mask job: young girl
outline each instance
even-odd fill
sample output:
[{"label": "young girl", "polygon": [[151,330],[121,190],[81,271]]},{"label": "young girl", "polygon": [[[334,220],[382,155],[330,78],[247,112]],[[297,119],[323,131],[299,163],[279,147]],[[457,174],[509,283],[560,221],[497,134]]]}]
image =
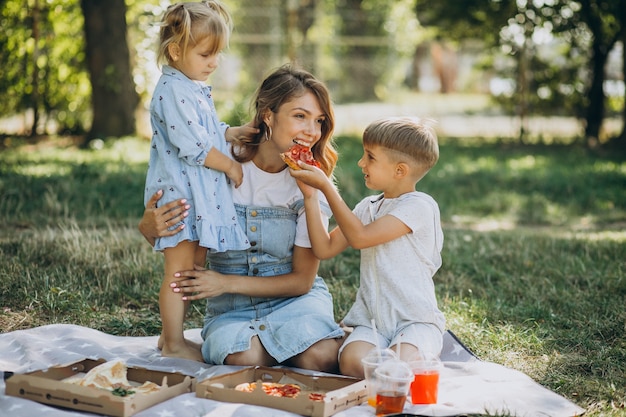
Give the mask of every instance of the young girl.
[{"label": "young girl", "polygon": [[163,355],[203,361],[199,348],[184,338],[183,325],[188,303],[184,303],[171,290],[175,272],[205,264],[207,249],[213,252],[247,249],[249,245],[246,235],[239,227],[229,184],[232,180],[237,188],[243,180],[242,165],[227,156],[228,148],[226,141],[245,134],[250,127],[229,127],[218,120],[211,93],[211,87],[203,83],[218,66],[219,54],[227,46],[231,30],[231,18],[225,8],[216,0],[199,2],[178,3],[167,8],[161,23],[158,62],[166,61],[152,99],[150,109],[153,132],[144,199],[145,205],[156,191],[162,190],[165,202],[175,199],[186,199],[190,206],[189,215],[179,224],[167,224],[171,231],[169,235],[156,240],[154,248],[165,255],[165,275],[158,298],[163,331],[158,343]]}]

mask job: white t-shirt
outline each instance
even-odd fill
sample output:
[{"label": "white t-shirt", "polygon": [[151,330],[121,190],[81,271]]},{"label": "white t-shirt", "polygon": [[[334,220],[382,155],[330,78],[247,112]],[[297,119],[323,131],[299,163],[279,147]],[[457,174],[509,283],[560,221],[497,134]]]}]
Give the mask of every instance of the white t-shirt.
[{"label": "white t-shirt", "polygon": [[[303,196],[295,180],[290,174],[288,168],[276,173],[269,173],[258,168],[254,162],[250,161],[242,164],[243,174],[243,181],[239,188],[232,187],[234,203],[249,206],[292,208],[290,207],[299,200],[303,200]],[[302,205],[298,209],[296,229],[295,245],[307,248],[311,247],[306,221],[304,206]],[[329,212],[322,209],[322,219],[327,229],[329,222]],[[327,206],[327,201],[323,193],[319,192],[319,199],[322,207]]]},{"label": "white t-shirt", "polygon": [[442,264],[441,253],[443,242],[443,236],[438,205],[433,198],[423,192],[411,192],[394,199],[383,199],[382,195],[365,197],[353,210],[355,214],[366,225],[385,215],[392,215],[407,225],[412,231],[389,242],[361,250],[360,283],[355,302],[343,321],[348,326],[371,326],[371,320],[375,319],[377,330],[390,339],[396,330],[412,323],[430,323],[435,325],[443,332],[445,328],[445,318],[438,308],[432,277]]}]

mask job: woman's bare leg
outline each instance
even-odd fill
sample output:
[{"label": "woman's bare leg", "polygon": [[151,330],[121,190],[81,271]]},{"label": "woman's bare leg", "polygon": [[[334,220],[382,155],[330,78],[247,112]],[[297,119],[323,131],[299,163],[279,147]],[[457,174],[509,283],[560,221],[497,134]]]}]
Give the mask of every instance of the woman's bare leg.
[{"label": "woman's bare leg", "polygon": [[300,354],[292,358],[286,362],[288,365],[300,368],[332,373],[338,373],[338,352],[344,338],[337,338],[335,339],[325,339],[316,343]]},{"label": "woman's bare leg", "polygon": [[249,350],[228,355],[224,360],[224,364],[228,365],[249,366],[274,366],[278,364],[276,360],[268,354],[257,336],[251,338],[251,346]]}]

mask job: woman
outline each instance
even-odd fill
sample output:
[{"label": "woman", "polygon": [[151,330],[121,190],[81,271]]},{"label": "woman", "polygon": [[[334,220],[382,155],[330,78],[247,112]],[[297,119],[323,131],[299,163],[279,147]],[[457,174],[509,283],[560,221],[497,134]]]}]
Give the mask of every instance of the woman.
[{"label": "woman", "polygon": [[[322,278],[317,275],[319,260],[313,255],[308,236],[302,194],[280,155],[291,147],[295,141],[308,145],[325,173],[330,177],[338,159],[331,142],[334,125],[334,113],[327,88],[308,72],[284,65],[266,78],[256,93],[254,124],[259,127],[259,133],[248,139],[242,138],[233,146],[233,157],[243,165],[244,181],[233,193],[239,223],[247,233],[251,246],[248,250],[208,254],[209,270],[199,268],[174,274],[179,281],[172,284],[172,291],[181,294],[184,301],[207,298],[202,350],[203,359],[208,363],[249,366],[254,365],[273,366],[278,364],[329,372],[337,372],[337,355],[344,333],[334,320],[332,297]],[[156,193],[148,205],[138,228],[149,242],[153,243],[156,237],[167,236],[183,229],[167,230],[167,224],[176,224],[186,217],[189,207],[183,199],[154,208],[162,193]],[[327,225],[330,212],[326,206],[323,218]]]}]

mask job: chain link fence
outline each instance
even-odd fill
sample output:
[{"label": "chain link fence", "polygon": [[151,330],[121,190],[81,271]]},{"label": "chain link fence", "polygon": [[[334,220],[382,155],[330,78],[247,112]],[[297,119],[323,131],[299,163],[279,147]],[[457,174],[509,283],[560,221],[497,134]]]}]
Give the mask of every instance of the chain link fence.
[{"label": "chain link fence", "polygon": [[221,86],[250,94],[262,79],[273,69],[287,62],[294,62],[308,70],[324,81],[330,88],[335,102],[352,102],[377,99],[379,89],[389,83],[389,73],[400,68],[400,72],[405,73],[411,57],[400,60],[391,35],[384,28],[387,17],[386,10],[375,9],[367,11],[355,7],[362,2],[353,0],[341,2],[306,0],[242,0],[230,7],[236,25],[228,51],[218,73],[215,74],[213,82]]}]

